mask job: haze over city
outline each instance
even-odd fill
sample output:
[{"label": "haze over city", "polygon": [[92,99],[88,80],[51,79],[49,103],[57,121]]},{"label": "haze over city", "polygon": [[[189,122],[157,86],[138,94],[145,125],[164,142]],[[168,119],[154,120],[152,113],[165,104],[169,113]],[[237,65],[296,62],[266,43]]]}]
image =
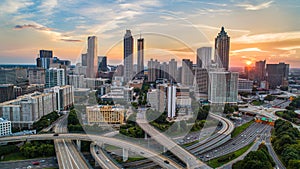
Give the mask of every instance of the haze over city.
[{"label": "haze over city", "polygon": [[266,59],[268,63],[284,62],[290,64],[291,68],[300,67],[299,45],[300,41],[299,22],[299,14],[298,9],[300,2],[291,0],[261,1],[233,1],[183,1],[179,0],[165,1],[154,0],[150,1],[73,1],[69,0],[63,1],[52,0],[38,1],[28,0],[12,1],[8,0],[0,3],[0,18],[1,22],[0,35],[0,61],[4,64],[14,63],[19,64],[27,63],[34,64],[34,60],[37,56],[38,50],[43,49],[53,50],[55,56],[62,58],[69,59],[74,63],[78,62],[82,53],[86,50],[86,36],[96,35],[99,41],[98,55],[107,55],[109,64],[122,64],[122,39],[125,29],[131,29],[136,39],[141,33],[146,40],[145,45],[145,61],[153,57],[172,55],[180,59],[188,58],[195,62],[196,49],[203,46],[213,46],[215,36],[223,25],[231,38],[230,55],[230,67],[242,67],[248,64],[252,64],[257,61]]}]

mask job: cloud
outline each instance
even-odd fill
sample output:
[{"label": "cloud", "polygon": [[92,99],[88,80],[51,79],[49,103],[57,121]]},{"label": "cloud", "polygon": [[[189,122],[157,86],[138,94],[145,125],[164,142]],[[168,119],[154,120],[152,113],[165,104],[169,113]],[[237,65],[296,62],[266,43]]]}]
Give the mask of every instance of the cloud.
[{"label": "cloud", "polygon": [[254,35],[244,35],[240,37],[233,39],[232,38],[232,42],[239,43],[244,43],[248,44],[253,43],[273,42],[283,41],[296,39],[300,39],[300,31],[295,31],[297,32],[291,32],[273,33],[260,34]]},{"label": "cloud", "polygon": [[267,52],[260,49],[255,47],[256,48],[247,48],[236,50],[230,51],[233,53],[249,52]]},{"label": "cloud", "polygon": [[58,1],[56,0],[43,0],[41,4],[38,8],[40,9],[40,13],[41,11],[44,15],[49,16],[53,14],[54,12],[55,7],[58,5]]},{"label": "cloud", "polygon": [[268,1],[270,2],[266,2],[261,4],[255,5],[247,3],[239,4],[236,5],[236,6],[244,8],[246,10],[254,11],[264,9],[269,8],[273,2],[274,1]]},{"label": "cloud", "polygon": [[20,30],[30,28],[37,30],[44,31],[50,31],[53,29],[51,28],[50,28],[42,26],[31,24],[24,24],[22,25],[18,25],[14,26],[15,31],[16,30]]},{"label": "cloud", "polygon": [[0,14],[9,14],[16,13],[21,9],[28,7],[34,4],[32,1],[28,0],[7,0],[5,1],[0,3]]},{"label": "cloud", "polygon": [[74,39],[60,39],[61,41],[70,42],[82,42],[82,40]]}]

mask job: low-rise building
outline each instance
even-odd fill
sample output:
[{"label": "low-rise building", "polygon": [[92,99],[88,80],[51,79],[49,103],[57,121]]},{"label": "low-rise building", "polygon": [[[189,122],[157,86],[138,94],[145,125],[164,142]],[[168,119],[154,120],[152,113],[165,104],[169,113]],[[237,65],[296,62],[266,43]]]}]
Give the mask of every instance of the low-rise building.
[{"label": "low-rise building", "polygon": [[113,106],[109,105],[99,105],[94,106],[90,106],[86,107],[87,121],[89,125],[96,124],[100,125],[103,124],[123,124],[124,122],[124,115],[125,111],[123,107],[116,105]]},{"label": "low-rise building", "polygon": [[3,118],[0,118],[0,136],[4,136],[12,134],[11,125],[11,121],[7,120]]}]

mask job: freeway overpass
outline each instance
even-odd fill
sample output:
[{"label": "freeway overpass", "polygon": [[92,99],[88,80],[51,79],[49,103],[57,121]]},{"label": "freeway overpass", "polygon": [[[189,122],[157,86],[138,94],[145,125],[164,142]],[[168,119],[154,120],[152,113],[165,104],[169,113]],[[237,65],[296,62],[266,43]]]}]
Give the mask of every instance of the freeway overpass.
[{"label": "freeway overpass", "polygon": [[145,111],[140,111],[137,116],[136,122],[141,128],[155,140],[166,148],[185,163],[188,166],[186,167],[191,169],[202,168],[211,168],[196,157],[186,150],[177,144],[172,140],[160,132],[155,129],[155,128],[151,126],[145,118]]},{"label": "freeway overpass", "polygon": [[35,135],[15,136],[0,137],[0,142],[16,142],[23,141],[44,140],[72,140],[91,141],[100,146],[104,144],[112,145],[118,147],[122,148],[126,151],[131,151],[136,153],[155,162],[156,163],[160,166],[164,168],[171,169],[177,169],[182,168],[182,167],[173,161],[166,157],[151,150],[149,150],[136,144],[131,143],[126,141],[114,138],[110,138],[97,135],[89,134],[71,134],[67,133],[69,134],[60,134],[57,136],[53,136],[53,134],[39,134]]}]

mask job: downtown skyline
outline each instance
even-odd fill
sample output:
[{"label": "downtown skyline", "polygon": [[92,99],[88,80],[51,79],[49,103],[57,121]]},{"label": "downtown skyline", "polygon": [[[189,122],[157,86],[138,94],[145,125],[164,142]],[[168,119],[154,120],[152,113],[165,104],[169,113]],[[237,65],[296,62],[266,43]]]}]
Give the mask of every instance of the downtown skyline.
[{"label": "downtown skyline", "polygon": [[[147,1],[141,2],[137,1],[95,2],[88,2],[70,1],[58,2],[54,0],[44,1],[40,4],[33,1],[23,0],[21,1],[7,1],[0,5],[1,34],[0,61],[4,64],[15,63],[19,64],[26,63],[34,64],[39,49],[54,50],[54,56],[71,60],[73,64],[80,62],[80,56],[86,49],[86,37],[94,35],[98,37],[98,56],[107,55],[109,64],[122,64],[123,60],[122,44],[124,31],[129,28],[133,33],[134,39],[138,39],[140,32],[145,40],[145,62],[151,58],[166,56],[166,61],[176,57],[179,61],[184,58],[190,59],[195,63],[197,48],[208,46],[213,47],[215,37],[223,25],[231,38],[230,51],[230,67],[242,67],[250,63],[266,59],[268,63],[286,62],[291,65],[291,68],[300,67],[299,53],[300,49],[300,42],[299,21],[295,19],[300,15],[296,8],[300,3],[293,1],[254,1],[248,2],[224,1],[216,1],[212,3],[205,1],[183,1],[175,0],[168,3],[161,1]],[[136,63],[136,55],[133,62]]]}]

